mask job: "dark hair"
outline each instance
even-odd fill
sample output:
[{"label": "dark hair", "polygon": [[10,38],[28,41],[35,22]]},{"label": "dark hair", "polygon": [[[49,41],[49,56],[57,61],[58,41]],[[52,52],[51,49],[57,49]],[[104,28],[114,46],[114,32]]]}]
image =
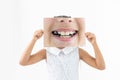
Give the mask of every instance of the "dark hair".
[{"label": "dark hair", "polygon": [[71,18],[71,16],[61,15],[59,16],[54,16],[54,18]]}]

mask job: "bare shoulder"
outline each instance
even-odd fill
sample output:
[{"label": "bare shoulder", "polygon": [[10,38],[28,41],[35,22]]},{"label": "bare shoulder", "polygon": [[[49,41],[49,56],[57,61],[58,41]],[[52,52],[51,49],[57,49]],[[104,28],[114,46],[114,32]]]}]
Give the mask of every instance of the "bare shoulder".
[{"label": "bare shoulder", "polygon": [[46,49],[43,49],[39,50],[39,54],[40,53],[46,54]]},{"label": "bare shoulder", "polygon": [[81,57],[83,53],[83,49],[81,48],[79,48],[79,59],[82,59],[82,57]]},{"label": "bare shoulder", "polygon": [[33,55],[35,55],[41,57],[42,59],[46,59],[46,49],[42,49],[40,50]]},{"label": "bare shoulder", "polygon": [[81,48],[79,48],[79,55],[80,59],[83,59],[84,57],[89,55],[87,51]]},{"label": "bare shoulder", "polygon": [[31,54],[30,60],[35,62],[40,61],[44,59],[46,59],[46,49],[42,49],[40,50],[32,55]]},{"label": "bare shoulder", "polygon": [[90,65],[93,65],[94,63],[95,58],[90,55],[86,50],[79,48],[79,52],[80,58],[81,59],[85,62]]}]

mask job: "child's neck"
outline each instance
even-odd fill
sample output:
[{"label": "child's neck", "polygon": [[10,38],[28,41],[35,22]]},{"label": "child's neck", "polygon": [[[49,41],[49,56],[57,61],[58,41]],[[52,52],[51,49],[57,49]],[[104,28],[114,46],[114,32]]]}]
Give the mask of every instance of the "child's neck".
[{"label": "child's neck", "polygon": [[56,48],[62,49],[65,47],[58,47]]}]

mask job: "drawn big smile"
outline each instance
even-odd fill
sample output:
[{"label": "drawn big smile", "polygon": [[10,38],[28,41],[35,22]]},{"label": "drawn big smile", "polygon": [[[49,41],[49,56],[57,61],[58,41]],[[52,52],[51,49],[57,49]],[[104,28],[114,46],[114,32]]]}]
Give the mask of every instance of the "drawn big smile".
[{"label": "drawn big smile", "polygon": [[71,40],[78,34],[78,30],[70,29],[56,29],[58,30],[54,30],[51,32],[54,37],[62,41],[70,41]]}]

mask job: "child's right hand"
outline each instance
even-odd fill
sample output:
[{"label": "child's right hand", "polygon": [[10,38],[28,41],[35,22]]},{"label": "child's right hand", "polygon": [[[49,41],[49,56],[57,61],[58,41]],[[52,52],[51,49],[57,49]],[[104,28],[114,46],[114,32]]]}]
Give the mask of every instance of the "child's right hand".
[{"label": "child's right hand", "polygon": [[42,38],[43,32],[44,34],[43,30],[39,29],[41,30],[37,30],[34,32],[34,36],[33,36],[35,40],[38,40],[41,36]]}]

